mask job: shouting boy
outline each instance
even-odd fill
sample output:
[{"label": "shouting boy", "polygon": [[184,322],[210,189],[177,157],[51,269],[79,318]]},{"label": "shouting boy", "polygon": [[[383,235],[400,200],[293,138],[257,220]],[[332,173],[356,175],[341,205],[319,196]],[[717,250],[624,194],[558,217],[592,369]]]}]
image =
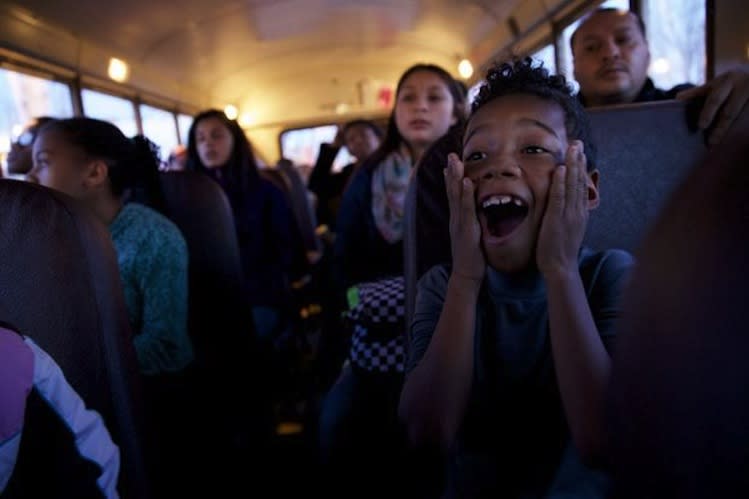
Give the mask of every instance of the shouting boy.
[{"label": "shouting boy", "polygon": [[414,317],[411,327],[408,371],[399,409],[413,444],[438,443],[448,456],[446,497],[543,498],[565,493],[575,497],[604,497],[606,480],[585,465],[601,460],[605,443],[603,415],[614,340],[613,323],[618,314],[619,295],[633,260],[628,253],[615,250],[597,252],[581,247],[589,212],[599,204],[595,155],[587,116],[562,76],[552,76],[526,58],[491,68],[474,105],[464,136],[462,161],[452,154],[445,172],[450,215],[453,266],[434,266],[419,282]]}]

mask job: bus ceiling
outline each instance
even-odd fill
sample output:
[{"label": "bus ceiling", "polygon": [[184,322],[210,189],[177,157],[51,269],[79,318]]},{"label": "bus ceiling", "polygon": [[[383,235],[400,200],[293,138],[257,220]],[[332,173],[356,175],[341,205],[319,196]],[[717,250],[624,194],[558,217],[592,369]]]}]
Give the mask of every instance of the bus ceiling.
[{"label": "bus ceiling", "polygon": [[[149,95],[189,110],[234,105],[245,128],[278,128],[278,124],[317,122],[346,119],[350,116],[381,116],[387,113],[394,83],[405,67],[418,62],[438,63],[459,77],[458,66],[462,59],[470,60],[475,72],[463,80],[470,85],[477,80],[483,67],[499,54],[511,48],[520,53],[552,37],[552,23],[576,13],[593,2],[576,0],[502,0],[493,2],[452,0],[289,0],[280,2],[221,0],[212,1],[190,0],[176,3],[142,0],[108,3],[95,0],[52,2],[45,0],[14,0],[0,4],[0,46],[15,52],[18,58],[56,65],[60,72],[75,72],[83,83],[124,95]],[[126,63],[123,82],[114,82],[109,74],[112,57]]]}]

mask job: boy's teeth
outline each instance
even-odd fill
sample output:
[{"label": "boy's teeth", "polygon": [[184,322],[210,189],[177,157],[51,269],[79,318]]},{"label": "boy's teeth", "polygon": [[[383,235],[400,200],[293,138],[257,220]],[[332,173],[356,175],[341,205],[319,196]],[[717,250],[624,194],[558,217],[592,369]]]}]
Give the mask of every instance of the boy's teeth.
[{"label": "boy's teeth", "polygon": [[483,203],[484,208],[494,205],[506,205],[514,202],[515,205],[522,207],[524,203],[519,199],[515,198],[514,200],[512,196],[506,195],[496,195],[486,199]]}]

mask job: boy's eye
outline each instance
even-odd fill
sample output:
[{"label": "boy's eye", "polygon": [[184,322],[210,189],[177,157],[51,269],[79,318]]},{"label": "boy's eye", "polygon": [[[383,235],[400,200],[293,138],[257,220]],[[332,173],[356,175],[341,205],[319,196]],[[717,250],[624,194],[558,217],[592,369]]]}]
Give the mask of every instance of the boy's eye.
[{"label": "boy's eye", "polygon": [[541,154],[545,152],[549,152],[544,148],[539,146],[531,145],[530,146],[526,146],[522,148],[522,152],[526,154]]},{"label": "boy's eye", "polygon": [[486,156],[486,154],[482,152],[478,151],[475,152],[471,152],[466,156],[464,161],[469,162],[473,162],[483,160]]}]

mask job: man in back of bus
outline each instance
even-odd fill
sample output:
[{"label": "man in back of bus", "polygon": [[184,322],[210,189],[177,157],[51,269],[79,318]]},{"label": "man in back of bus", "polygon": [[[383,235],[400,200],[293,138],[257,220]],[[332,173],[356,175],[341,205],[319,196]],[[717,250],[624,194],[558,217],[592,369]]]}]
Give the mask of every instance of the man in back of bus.
[{"label": "man in back of bus", "polygon": [[643,21],[632,12],[608,8],[602,8],[595,11],[584,20],[573,34],[570,42],[574,59],[574,75],[580,86],[579,98],[586,107],[605,105],[666,100],[675,98],[688,99],[703,95],[707,97],[698,124],[703,129],[711,128],[708,141],[713,145],[721,139],[749,99],[749,74],[739,71],[727,72],[699,87],[688,84],[679,85],[669,90],[658,89],[647,75],[650,58]]}]

